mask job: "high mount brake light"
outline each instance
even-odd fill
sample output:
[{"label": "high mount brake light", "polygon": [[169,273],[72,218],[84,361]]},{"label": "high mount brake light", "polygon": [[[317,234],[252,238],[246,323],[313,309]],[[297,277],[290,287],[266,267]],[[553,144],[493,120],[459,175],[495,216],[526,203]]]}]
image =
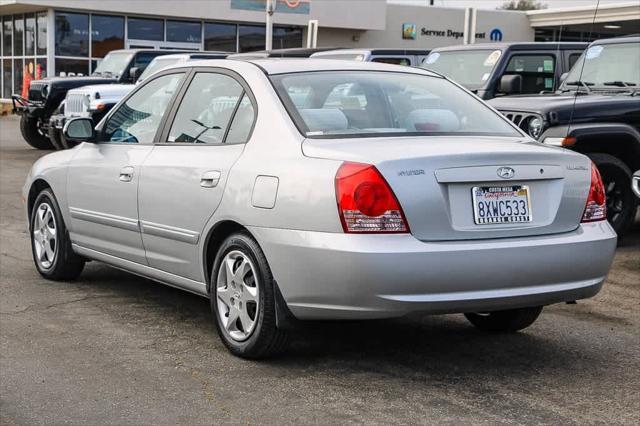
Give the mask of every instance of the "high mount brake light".
[{"label": "high mount brake light", "polygon": [[588,197],[582,219],[582,223],[604,220],[606,219],[606,205],[605,188],[600,174],[594,163],[591,163],[591,182]]},{"label": "high mount brake light", "polygon": [[346,233],[407,233],[409,230],[406,219],[398,201],[385,179],[373,165],[366,164],[345,162],[340,166],[335,178],[336,193],[338,208],[343,228]]}]

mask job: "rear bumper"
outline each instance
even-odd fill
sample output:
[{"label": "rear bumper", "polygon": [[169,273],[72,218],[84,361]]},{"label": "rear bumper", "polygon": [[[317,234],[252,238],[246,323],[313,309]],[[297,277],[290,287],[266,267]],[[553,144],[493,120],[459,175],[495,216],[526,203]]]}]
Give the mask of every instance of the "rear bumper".
[{"label": "rear bumper", "polygon": [[607,221],[582,225],[573,232],[547,236],[469,241],[437,242],[422,242],[409,235],[353,235],[260,228],[249,228],[264,251],[281,292],[291,312],[299,319],[351,319],[396,317],[412,312],[439,313],[453,313],[496,310],[549,304],[591,297],[599,291],[609,270],[616,247],[616,235]]}]

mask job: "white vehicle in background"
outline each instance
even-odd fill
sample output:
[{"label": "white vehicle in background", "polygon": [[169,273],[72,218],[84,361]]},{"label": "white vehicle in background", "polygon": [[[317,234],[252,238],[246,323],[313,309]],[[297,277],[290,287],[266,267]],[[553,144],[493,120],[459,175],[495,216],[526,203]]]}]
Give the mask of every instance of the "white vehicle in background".
[{"label": "white vehicle in background", "polygon": [[429,54],[430,50],[420,49],[338,49],[326,51],[318,52],[311,55],[311,58],[324,59],[332,59],[351,60],[365,62],[374,62],[410,66],[419,66]]},{"label": "white vehicle in background", "polygon": [[229,54],[225,52],[195,52],[193,53],[183,53],[159,56],[152,60],[142,73],[134,76],[136,84],[125,84],[91,85],[77,88],[68,91],[65,99],[61,105],[57,114],[52,117],[49,135],[56,149],[67,149],[73,146],[71,142],[66,140],[61,133],[66,121],[78,117],[91,118],[96,125],[108,112],[114,106],[132,90],[150,76],[167,67],[194,60],[213,59],[225,59]]}]

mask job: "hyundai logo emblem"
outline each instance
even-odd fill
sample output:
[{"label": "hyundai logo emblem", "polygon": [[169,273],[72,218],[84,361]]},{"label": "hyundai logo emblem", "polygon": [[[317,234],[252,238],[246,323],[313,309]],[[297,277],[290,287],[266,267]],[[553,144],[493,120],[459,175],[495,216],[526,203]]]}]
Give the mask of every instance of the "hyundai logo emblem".
[{"label": "hyundai logo emblem", "polygon": [[502,178],[505,179],[510,179],[515,175],[515,171],[513,168],[507,167],[501,167],[497,169],[497,175]]}]

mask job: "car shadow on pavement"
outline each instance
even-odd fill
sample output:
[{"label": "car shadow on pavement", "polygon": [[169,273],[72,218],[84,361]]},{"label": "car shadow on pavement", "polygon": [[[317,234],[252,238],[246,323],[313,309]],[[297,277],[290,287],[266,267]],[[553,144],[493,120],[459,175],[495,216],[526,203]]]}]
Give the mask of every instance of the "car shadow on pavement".
[{"label": "car shadow on pavement", "polygon": [[[547,375],[557,372],[564,376],[587,368],[593,369],[606,362],[606,355],[579,337],[564,336],[564,331],[550,332],[561,319],[552,315],[546,318],[543,311],[540,321],[525,331],[511,334],[495,334],[480,332],[467,323],[462,315],[440,315],[436,316],[416,315],[388,320],[313,322],[305,323],[293,333],[289,349],[278,357],[260,362],[280,370],[283,375],[305,374],[316,369],[335,373],[374,372],[385,375],[408,378],[441,377],[449,381],[454,377],[470,376],[474,377],[503,376],[515,378],[543,372]],[[205,336],[198,351],[226,351],[215,331],[207,299],[92,262],[76,284],[87,292],[113,295],[107,303],[114,303],[113,312],[120,316],[135,318],[144,316],[142,323],[169,326],[176,329],[177,333],[195,333]],[[167,339],[164,350],[171,351],[171,340]],[[571,327],[565,323],[557,327]]]}]

